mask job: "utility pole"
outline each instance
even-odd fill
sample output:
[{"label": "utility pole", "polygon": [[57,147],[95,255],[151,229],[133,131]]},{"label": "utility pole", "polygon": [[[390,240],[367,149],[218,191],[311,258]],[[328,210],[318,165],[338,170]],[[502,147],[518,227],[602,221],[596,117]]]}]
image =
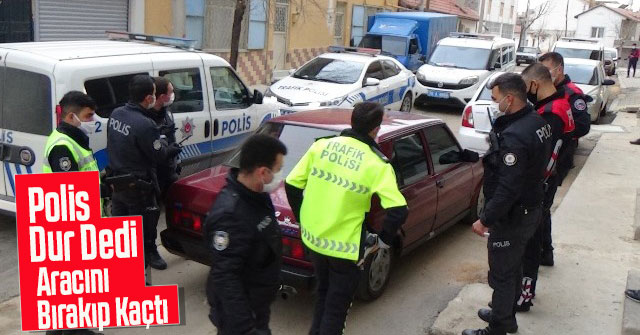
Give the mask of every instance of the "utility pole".
[{"label": "utility pole", "polygon": [[564,37],[567,37],[568,21],[569,2],[569,0],[566,0],[567,2],[566,7],[565,18],[565,22]]},{"label": "utility pole", "polygon": [[485,0],[481,0],[480,5],[480,10],[478,26],[478,33],[483,33],[484,31],[484,14],[485,4]]}]

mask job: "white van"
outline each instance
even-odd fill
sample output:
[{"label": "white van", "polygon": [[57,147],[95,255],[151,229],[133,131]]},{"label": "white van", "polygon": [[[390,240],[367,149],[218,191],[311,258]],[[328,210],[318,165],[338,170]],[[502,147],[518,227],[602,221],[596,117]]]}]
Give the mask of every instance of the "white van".
[{"label": "white van", "polygon": [[516,66],[516,46],[513,40],[502,38],[492,35],[488,35],[465,33],[452,33],[450,37],[445,38],[439,41],[427,64],[420,67],[417,72],[417,81],[416,90],[418,94],[416,104],[429,104],[450,105],[462,108],[469,102],[478,89],[479,85],[490,75],[495,72],[513,72]]},{"label": "white van", "polygon": [[[179,48],[138,42],[101,40],[97,41],[34,42],[0,44],[0,151],[3,163],[0,174],[0,211],[15,212],[14,179],[16,174],[41,173],[46,139],[58,123],[60,110],[57,104],[65,93],[71,90],[83,91],[90,95],[98,104],[94,133],[90,135],[90,143],[101,171],[107,165],[106,128],[110,112],[128,101],[128,82],[136,73],[167,77],[173,84],[175,91],[175,101],[170,108],[177,128],[176,139],[183,142],[184,149],[180,156],[185,175],[210,167],[221,154],[234,148],[263,122],[280,114],[277,105],[262,105],[262,94],[256,91],[250,92],[227,62],[221,58],[207,53]],[[162,41],[187,46],[196,41],[161,37]],[[128,34],[113,37],[147,40],[153,40],[153,36]]]},{"label": "white van", "polygon": [[604,62],[604,47],[597,39],[577,38],[573,38],[563,37],[554,44],[552,51],[559,53],[565,58],[574,58],[598,60]]}]

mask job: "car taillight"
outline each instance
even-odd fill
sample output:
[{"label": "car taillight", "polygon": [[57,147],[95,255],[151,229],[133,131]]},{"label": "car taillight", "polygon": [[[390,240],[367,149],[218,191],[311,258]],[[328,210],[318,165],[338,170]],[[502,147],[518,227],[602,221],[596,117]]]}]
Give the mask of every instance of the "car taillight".
[{"label": "car taillight", "polygon": [[191,229],[195,231],[202,231],[202,217],[199,215],[190,211],[178,208],[174,208],[172,217],[173,221],[173,225],[177,227],[182,227]]},{"label": "car taillight", "polygon": [[60,105],[56,105],[56,125],[59,125],[62,119],[62,109]]},{"label": "car taillight", "polygon": [[290,237],[282,237],[283,253],[286,256],[301,260],[305,260],[304,253],[304,249],[301,240],[289,238]]},{"label": "car taillight", "polygon": [[468,106],[464,111],[462,117],[462,127],[474,128],[473,115],[471,106]]}]

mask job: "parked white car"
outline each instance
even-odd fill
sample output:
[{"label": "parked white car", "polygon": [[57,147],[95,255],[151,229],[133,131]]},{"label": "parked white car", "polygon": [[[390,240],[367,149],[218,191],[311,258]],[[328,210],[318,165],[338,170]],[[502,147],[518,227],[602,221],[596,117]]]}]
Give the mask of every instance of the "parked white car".
[{"label": "parked white car", "polygon": [[491,96],[491,90],[486,87],[487,83],[493,80],[505,72],[498,72],[489,76],[483,81],[474,95],[464,108],[461,120],[461,126],[458,132],[458,140],[463,148],[475,151],[482,155],[489,149],[489,144],[488,135],[492,128],[491,119],[494,117],[493,112],[489,107],[492,101]]},{"label": "parked white car", "polygon": [[586,94],[592,97],[594,100],[588,103],[588,111],[591,117],[591,122],[597,122],[600,116],[605,115],[610,98],[610,94],[608,86],[616,84],[613,80],[607,79],[605,73],[602,62],[595,60],[568,58],[564,60],[564,71],[579,88]]},{"label": "parked white car", "polygon": [[342,48],[332,47],[329,53],[322,54],[303,65],[289,76],[282,79],[270,86],[265,93],[265,100],[269,97],[287,106],[279,111],[283,114],[326,107],[351,107],[355,104],[362,101],[377,101],[387,108],[406,112],[410,112],[413,105],[415,90],[415,75],[392,57],[380,55],[370,49]]},{"label": "parked white car", "polygon": [[417,86],[418,96],[415,103],[423,105],[427,104],[448,105],[462,107],[466,105],[477,91],[480,84],[494,72],[511,72],[515,70],[516,62],[515,41],[490,35],[462,33],[452,33],[450,37],[440,40],[428,63],[420,67],[417,72]]},{"label": "parked white car", "polygon": [[597,39],[575,38],[568,38],[564,37],[557,41],[554,45],[552,51],[560,53],[564,58],[565,60],[569,58],[574,58],[598,60],[604,62],[604,47]]}]

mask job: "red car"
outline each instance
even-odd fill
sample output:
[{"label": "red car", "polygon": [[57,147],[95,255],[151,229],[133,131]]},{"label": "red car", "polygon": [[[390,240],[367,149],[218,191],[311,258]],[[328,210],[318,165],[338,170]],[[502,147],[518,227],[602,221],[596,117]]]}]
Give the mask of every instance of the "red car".
[{"label": "red car", "polygon": [[[400,188],[408,203],[409,215],[391,251],[381,251],[367,260],[358,293],[359,297],[366,300],[376,298],[383,292],[388,280],[394,256],[405,253],[431,238],[462,219],[475,220],[482,205],[481,192],[483,169],[475,153],[462,149],[446,125],[440,120],[399,112],[386,112],[377,140],[383,152],[390,160],[396,172]],[[232,155],[227,164],[213,167],[179,180],[170,189],[167,202],[167,229],[161,232],[162,244],[172,253],[210,265],[209,254],[202,239],[202,224],[218,193],[226,183],[225,179],[230,166],[236,166],[237,152]],[[343,109],[326,109],[315,111],[306,111],[275,118],[262,125],[258,132],[279,137],[289,148],[282,167],[285,177],[315,140],[320,137],[337,135],[344,129],[349,128],[351,111]],[[288,284],[310,284],[313,277],[313,269],[306,250],[300,238],[299,226],[293,217],[283,185],[271,195],[283,236],[283,277]],[[366,220],[369,228],[378,231],[381,226],[384,215],[374,195],[371,211]]]}]

